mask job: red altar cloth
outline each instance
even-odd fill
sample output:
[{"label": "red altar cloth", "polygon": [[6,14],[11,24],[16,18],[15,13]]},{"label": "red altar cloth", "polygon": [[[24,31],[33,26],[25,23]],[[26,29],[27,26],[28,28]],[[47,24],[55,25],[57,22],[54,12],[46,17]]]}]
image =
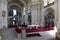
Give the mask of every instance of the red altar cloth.
[{"label": "red altar cloth", "polygon": [[[51,26],[47,28],[42,28],[40,27],[36,29],[37,28],[31,28],[33,29],[27,28],[23,29],[26,30],[26,33],[37,32],[41,32],[45,31],[54,30],[54,27],[51,27]],[[17,33],[21,33],[22,28],[15,28],[15,30]]]}]

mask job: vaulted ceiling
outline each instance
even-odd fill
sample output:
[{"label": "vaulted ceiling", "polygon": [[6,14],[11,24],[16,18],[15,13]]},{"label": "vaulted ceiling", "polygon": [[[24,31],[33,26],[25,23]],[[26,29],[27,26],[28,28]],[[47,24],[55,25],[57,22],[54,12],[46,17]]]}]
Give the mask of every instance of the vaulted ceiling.
[{"label": "vaulted ceiling", "polygon": [[28,2],[28,0],[8,0],[9,3],[10,1],[13,2],[17,2],[18,1],[24,5],[26,5]]}]

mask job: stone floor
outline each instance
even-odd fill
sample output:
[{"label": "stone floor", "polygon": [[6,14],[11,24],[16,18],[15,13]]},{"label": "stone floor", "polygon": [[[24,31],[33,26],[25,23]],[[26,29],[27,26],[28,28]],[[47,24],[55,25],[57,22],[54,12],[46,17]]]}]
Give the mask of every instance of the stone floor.
[{"label": "stone floor", "polygon": [[3,29],[2,32],[2,40],[55,40],[55,36],[56,30],[53,30],[42,32],[39,33],[43,36],[39,37],[38,36],[36,37],[29,37],[24,39],[20,38],[20,39],[17,38],[15,33],[14,28],[11,28],[7,29]]}]

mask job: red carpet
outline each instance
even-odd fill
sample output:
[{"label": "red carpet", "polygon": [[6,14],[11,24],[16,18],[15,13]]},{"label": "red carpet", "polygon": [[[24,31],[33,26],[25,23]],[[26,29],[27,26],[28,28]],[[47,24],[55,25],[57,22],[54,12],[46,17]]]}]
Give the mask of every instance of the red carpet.
[{"label": "red carpet", "polygon": [[[42,28],[40,27],[36,29],[37,28],[31,28],[33,29],[27,28],[23,29],[26,30],[26,33],[37,32],[41,32],[45,31],[54,30],[54,27],[51,26],[47,28]],[[15,30],[17,33],[21,33],[22,28],[15,28]]]}]

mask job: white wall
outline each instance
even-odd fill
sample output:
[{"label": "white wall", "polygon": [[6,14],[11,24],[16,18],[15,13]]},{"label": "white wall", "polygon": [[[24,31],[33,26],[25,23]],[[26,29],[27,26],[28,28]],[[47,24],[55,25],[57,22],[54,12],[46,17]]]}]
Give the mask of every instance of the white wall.
[{"label": "white wall", "polygon": [[60,0],[55,0],[55,5],[56,17],[57,23],[56,21],[57,27],[57,29],[60,30]]},{"label": "white wall", "polygon": [[[3,28],[4,25],[6,29],[7,27],[7,0],[0,0],[0,29]],[[5,11],[5,17],[2,16],[3,11]]]}]

